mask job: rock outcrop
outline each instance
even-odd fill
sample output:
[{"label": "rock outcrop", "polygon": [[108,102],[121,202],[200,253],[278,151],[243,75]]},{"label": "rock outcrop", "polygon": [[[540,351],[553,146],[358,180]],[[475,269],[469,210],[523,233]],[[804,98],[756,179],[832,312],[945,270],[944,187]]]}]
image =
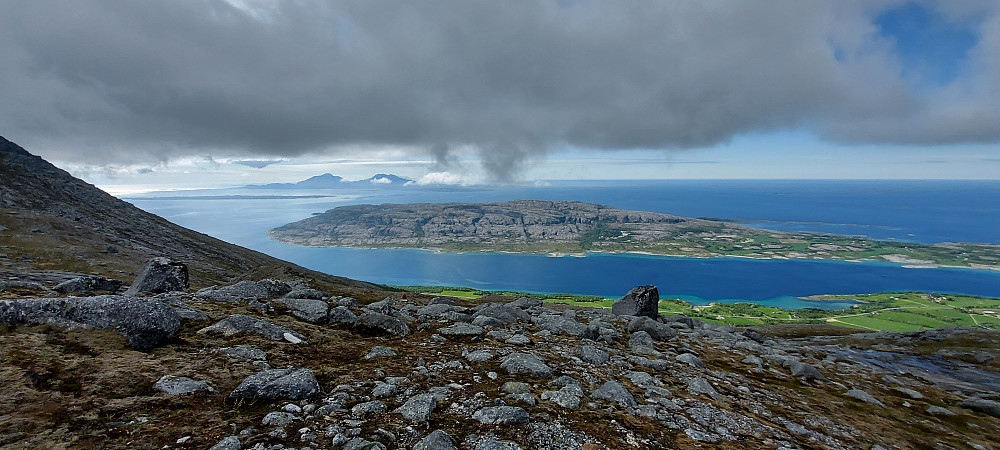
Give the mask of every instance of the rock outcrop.
[{"label": "rock outcrop", "polygon": [[189,287],[189,276],[187,264],[164,257],[158,257],[148,261],[141,272],[136,278],[126,292],[125,295],[154,294],[175,291],[187,291]]},{"label": "rock outcrop", "polygon": [[656,318],[658,314],[658,309],[659,295],[656,286],[637,286],[629,291],[626,295],[612,304],[612,313],[619,315],[642,316]]},{"label": "rock outcrop", "polygon": [[33,298],[8,301],[0,301],[0,324],[11,325],[39,325],[46,324],[69,328],[81,327],[114,330],[127,338],[132,348],[141,351],[148,351],[162,344],[177,332],[180,325],[179,317],[171,307],[157,300],[115,295],[104,295],[95,297]]}]

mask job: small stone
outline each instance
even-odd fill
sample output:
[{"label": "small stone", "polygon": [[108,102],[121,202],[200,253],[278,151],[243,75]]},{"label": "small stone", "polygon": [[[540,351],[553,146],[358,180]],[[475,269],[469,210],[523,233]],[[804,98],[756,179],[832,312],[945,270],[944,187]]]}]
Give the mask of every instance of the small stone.
[{"label": "small stone", "polygon": [[882,402],[875,398],[870,394],[862,390],[856,389],[849,389],[844,395],[864,402],[866,403],[884,408],[885,406]]},{"label": "small stone", "polygon": [[942,407],[934,405],[930,405],[926,408],[926,412],[930,414],[935,415],[953,416],[956,414],[949,409]]},{"label": "small stone", "polygon": [[377,401],[369,401],[355,405],[351,410],[353,417],[365,418],[384,413],[389,409],[387,407],[383,402],[375,400]]},{"label": "small stone", "polygon": [[288,412],[269,412],[262,420],[261,425],[283,427],[288,425],[295,421],[296,417],[292,414]]},{"label": "small stone", "polygon": [[693,367],[698,368],[704,368],[705,366],[704,362],[699,358],[695,355],[690,353],[682,353],[676,357],[677,361],[688,364]]},{"label": "small stone", "polygon": [[468,353],[464,358],[470,362],[476,363],[480,363],[488,361],[493,358],[493,352],[489,350],[485,349],[481,349]]},{"label": "small stone", "polygon": [[509,394],[519,394],[530,393],[530,387],[527,383],[519,382],[507,382],[502,385],[500,391]]},{"label": "small stone", "polygon": [[523,345],[528,345],[533,342],[526,336],[522,334],[515,334],[509,338],[505,341],[507,344],[520,346]]},{"label": "small stone", "polygon": [[378,357],[391,357],[399,355],[393,349],[382,346],[375,346],[363,357],[368,360]]}]

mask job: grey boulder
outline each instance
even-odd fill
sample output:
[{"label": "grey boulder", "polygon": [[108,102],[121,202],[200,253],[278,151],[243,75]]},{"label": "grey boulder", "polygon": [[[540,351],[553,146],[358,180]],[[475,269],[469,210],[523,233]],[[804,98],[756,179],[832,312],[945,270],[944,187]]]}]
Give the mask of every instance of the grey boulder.
[{"label": "grey boulder", "polygon": [[480,423],[488,425],[521,424],[529,422],[529,416],[526,410],[519,407],[501,406],[495,407],[486,407],[478,410],[473,414],[472,418]]},{"label": "grey boulder", "polygon": [[189,277],[187,264],[164,257],[157,257],[148,261],[142,270],[125,293],[125,295],[136,295],[142,293],[150,293],[155,294],[173,291],[187,291],[189,287]]},{"label": "grey boulder", "polygon": [[196,294],[198,297],[210,300],[228,302],[247,302],[254,300],[272,299],[289,293],[293,289],[288,284],[274,279],[266,279],[258,281],[242,281],[232,285],[220,287],[212,287],[199,290]]},{"label": "grey boulder", "polygon": [[241,450],[241,443],[236,436],[229,436],[224,438],[218,443],[210,448],[209,450]]},{"label": "grey boulder", "polygon": [[480,336],[484,333],[484,329],[480,326],[468,323],[459,322],[452,325],[438,329],[438,333],[448,336],[464,336],[469,337]]},{"label": "grey boulder", "polygon": [[551,377],[553,370],[539,357],[529,353],[523,353],[517,352],[504,357],[501,363],[501,367],[509,373],[513,375],[526,374],[533,377]]},{"label": "grey boulder", "polygon": [[663,341],[677,337],[677,332],[667,324],[659,322],[646,316],[640,316],[631,320],[628,326],[628,332],[633,333],[640,331],[646,331],[654,340]]},{"label": "grey boulder", "polygon": [[966,409],[1000,418],[1000,402],[976,397],[970,397],[958,403],[958,406]]},{"label": "grey boulder", "polygon": [[199,392],[215,392],[215,389],[205,382],[194,380],[190,378],[169,375],[165,375],[158,380],[154,385],[154,389],[169,395],[176,395],[191,394]]},{"label": "grey boulder", "polygon": [[234,314],[198,331],[199,334],[210,334],[220,335],[226,337],[241,333],[249,333],[261,335],[275,341],[280,341],[285,340],[294,343],[304,343],[305,339],[301,335],[286,327],[264,320],[240,314]]},{"label": "grey boulder", "polygon": [[424,393],[415,395],[407,400],[403,405],[392,411],[401,415],[407,420],[415,422],[426,422],[429,418],[431,413],[437,404],[437,397],[431,393]]},{"label": "grey boulder", "polygon": [[319,384],[311,370],[306,369],[289,368],[285,369],[273,369],[261,371],[247,378],[230,394],[229,398],[256,399],[284,399],[299,400],[313,397],[320,391]]},{"label": "grey boulder", "polygon": [[337,306],[330,309],[327,318],[327,322],[333,324],[345,324],[350,325],[355,323],[358,318],[347,306]]},{"label": "grey boulder", "polygon": [[414,445],[413,450],[457,450],[454,444],[453,439],[449,434],[442,430],[436,430],[419,441]]},{"label": "grey boulder", "polygon": [[10,301],[0,301],[0,324],[9,325],[36,325],[47,324],[70,328],[90,328],[114,330],[127,338],[132,348],[141,351],[148,351],[162,344],[176,333],[180,325],[179,317],[171,307],[157,300],[117,295],[103,295],[94,297],[40,298],[21,299]]},{"label": "grey boulder", "polygon": [[591,398],[617,403],[621,406],[635,408],[637,404],[634,398],[623,385],[613,380],[609,380],[591,394]]},{"label": "grey boulder", "polygon": [[410,329],[406,322],[399,318],[376,312],[368,311],[359,316],[354,324],[355,328],[364,331],[372,332],[376,334],[388,334],[394,337],[404,337],[410,334]]},{"label": "grey boulder", "polygon": [[117,292],[122,285],[122,281],[110,279],[100,276],[92,276],[94,275],[75,278],[58,284],[52,289],[57,292],[65,294],[74,293],[89,294],[95,292]]},{"label": "grey boulder", "polygon": [[654,318],[658,315],[658,307],[659,297],[657,287],[650,285],[645,286],[638,286],[632,289],[624,296],[620,299],[614,302],[612,306],[612,313],[618,315],[644,316]]},{"label": "grey boulder", "polygon": [[329,306],[326,302],[322,300],[303,298],[286,298],[275,300],[279,303],[291,308],[293,315],[309,323],[326,323],[328,316]]}]

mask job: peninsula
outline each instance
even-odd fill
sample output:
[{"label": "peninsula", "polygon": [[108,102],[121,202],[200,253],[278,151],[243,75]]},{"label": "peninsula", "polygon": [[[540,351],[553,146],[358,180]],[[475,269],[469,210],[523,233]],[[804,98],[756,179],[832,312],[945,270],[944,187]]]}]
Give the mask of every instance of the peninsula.
[{"label": "peninsula", "polygon": [[1000,270],[1000,246],[991,244],[961,243],[924,244],[894,241],[882,241],[860,236],[776,231],[750,227],[718,219],[691,218],[657,213],[626,210],[595,204],[567,201],[520,200],[500,203],[468,203],[353,205],[334,208],[324,213],[270,230],[268,236],[280,242],[317,247],[402,248],[427,249],[451,252],[492,252],[570,254],[590,252],[629,252],[671,256],[700,257],[734,256],[769,259],[793,259],[880,260],[922,267],[945,266]]}]

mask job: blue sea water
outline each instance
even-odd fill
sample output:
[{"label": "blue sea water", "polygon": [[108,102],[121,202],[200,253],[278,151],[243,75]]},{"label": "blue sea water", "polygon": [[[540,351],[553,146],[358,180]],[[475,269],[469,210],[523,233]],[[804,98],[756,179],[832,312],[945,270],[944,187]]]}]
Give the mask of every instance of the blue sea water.
[{"label": "blue sea water", "polygon": [[332,248],[307,248],[274,242],[266,237],[266,230],[337,206],[364,203],[461,202],[502,201],[520,199],[575,200],[624,208],[698,217],[723,218],[770,229],[827,232],[924,243],[956,241],[1000,244],[1000,181],[721,181],[691,181],[605,182],[564,182],[542,187],[354,189],[267,192],[239,190],[160,194],[127,198],[139,207],[206,234],[323,272],[377,283],[464,286],[486,289],[589,294],[618,297],[636,284],[657,284],[662,296],[682,298],[696,304],[718,301],[749,301],[788,308],[818,307],[841,308],[847,304],[832,302],[807,302],[796,297],[818,294],[841,294],[915,290],[1000,297],[1000,271],[963,269],[916,269],[890,263],[799,260],[755,260],[740,258],[675,258],[643,255],[591,254],[584,258],[501,254],[443,254],[414,250],[379,250]]}]

